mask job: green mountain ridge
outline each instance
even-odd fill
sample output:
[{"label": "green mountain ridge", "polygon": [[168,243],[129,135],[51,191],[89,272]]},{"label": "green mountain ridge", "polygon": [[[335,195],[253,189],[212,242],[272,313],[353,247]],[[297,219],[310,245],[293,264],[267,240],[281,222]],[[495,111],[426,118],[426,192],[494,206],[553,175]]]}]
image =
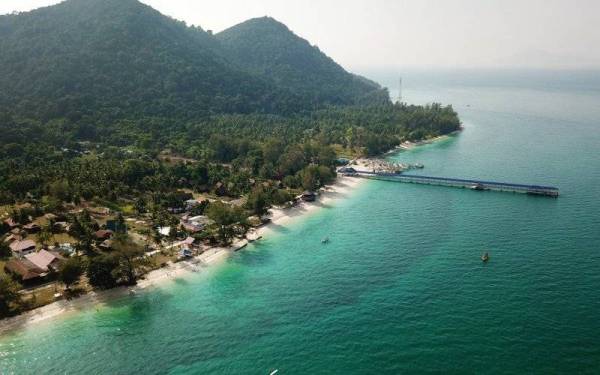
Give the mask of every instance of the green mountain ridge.
[{"label": "green mountain ridge", "polygon": [[[214,36],[198,27],[190,27],[134,0],[67,0],[61,4],[21,14],[0,16],[0,204],[10,204],[31,197],[37,200],[50,196],[57,186],[72,199],[101,197],[115,203],[121,197],[132,199],[182,189],[211,190],[220,183],[230,187],[231,197],[250,193],[249,179],[286,181],[287,188],[312,188],[326,181],[317,175],[332,177],[336,156],[378,155],[405,141],[447,134],[461,127],[455,110],[435,104],[424,107],[391,102],[387,91],[367,79],[348,72],[308,42],[292,33],[286,26],[270,18],[253,19]],[[175,161],[192,161],[189,166]],[[54,198],[65,201],[64,193]]]},{"label": "green mountain ridge", "polygon": [[[112,119],[139,116],[175,117],[193,119],[217,113],[264,113],[287,114],[314,109],[329,104],[353,104],[357,98],[380,89],[375,84],[370,85],[355,78],[306,42],[298,38],[283,25],[271,19],[267,22],[250,21],[214,36],[198,27],[189,27],[135,0],[68,0],[57,5],[15,15],[0,16],[0,94],[0,106],[23,116],[42,119],[66,117],[76,120],[87,115]],[[255,37],[264,32],[262,39],[275,42],[259,48],[250,40],[246,41],[235,38],[236,30],[266,23],[276,27],[260,27],[251,35]],[[253,66],[239,64],[248,48],[257,50],[252,55]],[[290,58],[297,58],[307,55],[302,64],[285,64]],[[271,56],[284,56],[284,60],[273,60]],[[265,58],[259,60],[256,54],[263,54]],[[264,67],[258,66],[258,61],[263,61]]]},{"label": "green mountain ridge", "polygon": [[270,78],[279,85],[290,88],[296,92],[309,97],[319,103],[324,102],[330,104],[356,104],[371,96],[379,95],[382,101],[389,100],[389,95],[376,83],[365,78],[349,73],[333,60],[307,41],[294,34],[287,26],[270,17],[263,17],[249,20],[216,34],[216,38],[221,42],[225,56],[246,71]]}]

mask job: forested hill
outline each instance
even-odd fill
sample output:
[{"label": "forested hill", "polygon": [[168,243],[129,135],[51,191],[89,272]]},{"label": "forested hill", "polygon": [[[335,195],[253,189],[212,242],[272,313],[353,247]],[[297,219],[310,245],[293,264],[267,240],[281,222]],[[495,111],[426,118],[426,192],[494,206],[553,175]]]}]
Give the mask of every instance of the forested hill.
[{"label": "forested hill", "polygon": [[283,25],[269,18],[248,21],[215,36],[198,27],[189,27],[135,0],[68,0],[57,5],[19,14],[0,16],[0,108],[10,108],[12,112],[30,118],[43,119],[66,118],[76,120],[86,116],[92,119],[114,120],[123,118],[158,117],[197,119],[220,113],[269,113],[286,115],[319,108],[329,104],[350,104],[389,100],[387,93],[374,83],[349,73],[306,41],[296,36]]},{"label": "forested hill", "polygon": [[214,37],[200,28],[187,26],[182,22],[174,20],[135,0],[69,0],[58,5],[20,14],[0,16],[0,108],[10,108],[18,114],[41,119],[62,118],[77,118],[87,115],[97,117],[99,113],[114,117],[152,116],[198,118],[211,113],[246,113],[250,112],[287,113],[309,108],[310,103],[301,100],[286,89],[236,68],[215,51],[216,41]]},{"label": "forested hill", "polygon": [[[387,91],[367,79],[349,73],[316,48],[294,34],[285,26],[270,18],[251,20],[216,35],[167,17],[135,0],[68,0],[57,5],[25,13],[0,16],[0,205],[32,198],[37,205],[56,186],[68,187],[70,199],[101,197],[113,201],[122,196],[135,197],[179,189],[211,190],[219,184],[231,185],[230,193],[235,196],[249,193],[248,180],[279,181],[288,180],[287,188],[300,188],[300,180],[313,181],[302,188],[317,187],[316,165],[325,168],[331,177],[336,156],[375,155],[386,151],[406,140],[415,140],[449,133],[460,128],[460,122],[453,108],[434,104],[423,107],[391,102]],[[171,160],[190,160],[194,166],[182,167]],[[122,175],[131,166],[135,167],[129,176]]]},{"label": "forested hill", "polygon": [[221,44],[226,57],[245,70],[271,79],[281,86],[291,89],[295,92],[309,97],[317,103],[340,104],[354,104],[364,102],[372,103],[373,100],[388,101],[390,96],[374,82],[349,73],[315,46],[290,31],[287,26],[268,16],[249,20],[228,29],[216,35]]}]

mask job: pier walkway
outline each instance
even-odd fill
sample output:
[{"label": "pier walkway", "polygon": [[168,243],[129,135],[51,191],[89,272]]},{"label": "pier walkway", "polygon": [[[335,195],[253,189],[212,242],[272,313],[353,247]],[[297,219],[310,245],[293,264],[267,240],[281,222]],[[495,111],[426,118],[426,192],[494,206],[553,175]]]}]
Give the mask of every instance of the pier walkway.
[{"label": "pier walkway", "polygon": [[342,168],[339,173],[347,175],[365,178],[390,181],[409,183],[433,185],[467,188],[480,191],[487,190],[520,193],[553,197],[559,197],[559,189],[555,187],[547,186],[518,184],[477,180],[437,177],[404,174],[400,173],[371,172],[356,170],[346,171]]}]

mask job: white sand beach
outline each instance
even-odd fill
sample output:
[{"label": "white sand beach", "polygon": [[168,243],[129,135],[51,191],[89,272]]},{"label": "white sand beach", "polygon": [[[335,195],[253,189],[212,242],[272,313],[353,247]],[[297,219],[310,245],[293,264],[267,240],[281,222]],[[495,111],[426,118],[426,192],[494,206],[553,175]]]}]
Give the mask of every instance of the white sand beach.
[{"label": "white sand beach", "polygon": [[156,287],[197,272],[201,272],[203,268],[222,262],[235,252],[247,246],[250,240],[255,240],[269,235],[275,228],[288,226],[294,221],[348,196],[354,189],[367,180],[359,178],[339,176],[335,184],[322,188],[315,202],[303,202],[291,208],[271,208],[269,223],[249,233],[246,239],[238,239],[228,248],[210,248],[198,256],[189,260],[178,262],[150,272],[138,281],[138,285],[131,287],[121,287],[105,291],[95,291],[70,300],[61,300],[11,318],[0,320],[0,334],[5,333],[67,314],[92,308],[97,308],[116,298],[123,297],[151,287]]},{"label": "white sand beach", "polygon": [[272,208],[270,211],[270,223],[256,230],[256,235],[263,237],[269,234],[275,227],[288,225],[294,220],[335,202],[348,196],[360,184],[366,181],[360,178],[339,176],[335,184],[321,189],[317,201],[313,202],[303,202],[296,206],[289,208]]}]

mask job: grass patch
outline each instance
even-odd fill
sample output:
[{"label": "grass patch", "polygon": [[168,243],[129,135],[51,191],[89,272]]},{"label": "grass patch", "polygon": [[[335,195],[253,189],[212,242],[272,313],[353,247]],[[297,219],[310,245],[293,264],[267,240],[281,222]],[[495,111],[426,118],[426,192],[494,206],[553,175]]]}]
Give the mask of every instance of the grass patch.
[{"label": "grass patch", "polygon": [[7,261],[8,260],[4,260],[0,259],[0,276],[2,276],[6,275],[5,270],[4,268]]},{"label": "grass patch", "polygon": [[117,204],[100,198],[96,198],[92,201],[95,203],[100,206],[106,207],[113,211],[121,212],[121,206],[120,206]]},{"label": "grass patch", "polygon": [[345,158],[352,159],[359,158],[363,156],[364,156],[364,149],[359,147],[351,148],[343,147],[342,145],[338,144],[333,144],[335,145],[331,145],[331,146],[335,152],[338,158]]},{"label": "grass patch", "polygon": [[24,294],[22,297],[22,302],[26,305],[27,309],[34,309],[43,306],[47,305],[55,301],[54,294],[57,292],[62,292],[62,287],[56,283],[37,289],[33,292]]},{"label": "grass patch", "polygon": [[125,204],[127,205],[120,206],[120,211],[124,214],[122,215],[131,216],[135,214],[135,208],[133,204]]}]

